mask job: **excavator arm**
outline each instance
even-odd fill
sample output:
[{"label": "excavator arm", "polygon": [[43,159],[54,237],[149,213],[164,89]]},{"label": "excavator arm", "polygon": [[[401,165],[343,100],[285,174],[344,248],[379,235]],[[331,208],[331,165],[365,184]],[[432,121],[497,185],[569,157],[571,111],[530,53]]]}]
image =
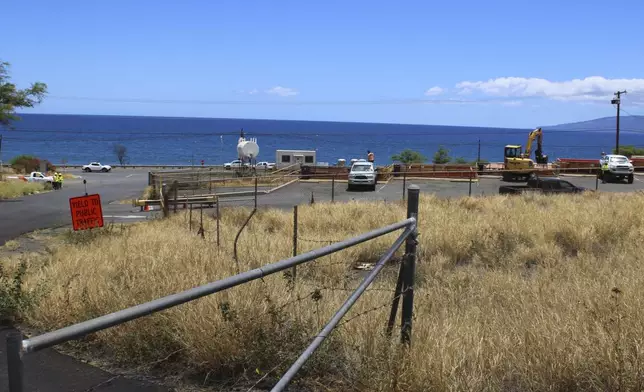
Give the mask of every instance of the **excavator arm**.
[{"label": "excavator arm", "polygon": [[525,155],[528,159],[530,157],[532,150],[532,144],[534,141],[536,137],[537,139],[537,148],[536,153],[538,156],[541,151],[542,143],[542,137],[543,133],[541,128],[538,128],[530,132],[528,139],[527,145],[526,146]]},{"label": "excavator arm", "polygon": [[542,145],[543,135],[542,128],[538,128],[533,130],[529,135],[525,153],[525,157],[529,158],[532,151],[532,144],[536,138],[537,142],[537,147],[535,150],[535,154],[536,162],[540,164],[547,164],[548,160],[547,155],[544,155],[542,151]]}]

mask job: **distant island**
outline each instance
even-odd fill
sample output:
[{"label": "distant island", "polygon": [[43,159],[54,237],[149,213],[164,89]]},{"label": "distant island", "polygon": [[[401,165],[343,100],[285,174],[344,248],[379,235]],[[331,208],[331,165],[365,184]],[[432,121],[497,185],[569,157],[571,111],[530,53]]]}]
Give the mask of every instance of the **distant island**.
[{"label": "distant island", "polygon": [[[578,122],[541,127],[546,130],[598,130],[615,131],[616,127],[616,116],[610,116],[596,119]],[[625,132],[632,131],[644,131],[644,116],[640,115],[633,116],[627,115],[620,115],[620,130]]]}]

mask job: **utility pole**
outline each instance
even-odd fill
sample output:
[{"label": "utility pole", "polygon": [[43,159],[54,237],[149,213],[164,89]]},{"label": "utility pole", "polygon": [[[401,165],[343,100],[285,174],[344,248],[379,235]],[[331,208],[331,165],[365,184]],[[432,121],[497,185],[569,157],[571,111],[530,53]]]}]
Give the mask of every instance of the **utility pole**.
[{"label": "utility pole", "polygon": [[623,91],[618,91],[613,94],[617,97],[611,100],[611,104],[616,104],[617,106],[616,125],[616,141],[615,154],[619,155],[619,141],[620,119],[620,110],[621,98],[621,94],[625,94],[628,92],[625,90]]}]

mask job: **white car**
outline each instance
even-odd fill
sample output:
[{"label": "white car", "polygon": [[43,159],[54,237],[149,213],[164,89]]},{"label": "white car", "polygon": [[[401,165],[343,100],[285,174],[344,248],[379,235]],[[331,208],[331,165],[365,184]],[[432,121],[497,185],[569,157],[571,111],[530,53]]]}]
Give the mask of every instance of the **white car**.
[{"label": "white car", "polygon": [[632,184],[634,180],[634,167],[630,160],[626,156],[620,155],[613,155],[609,154],[604,156],[600,159],[600,179],[603,181],[607,181],[611,179],[620,180],[627,179],[628,184]]},{"label": "white car", "polygon": [[91,162],[90,164],[82,166],[82,170],[85,172],[92,172],[96,171],[103,172],[107,172],[111,171],[112,167],[109,165],[103,165],[99,162]]},{"label": "white car", "polygon": [[348,186],[349,190],[350,190],[357,186],[364,185],[368,186],[372,191],[375,190],[377,183],[377,171],[375,168],[373,163],[364,161],[356,161],[351,167],[348,177]]},{"label": "white car", "polygon": [[[226,170],[230,170],[233,168],[238,168],[242,167],[242,161],[238,159],[227,163],[224,163],[224,167]],[[250,164],[246,163],[243,163],[243,166],[247,167]]]},{"label": "white car", "polygon": [[259,162],[256,164],[256,168],[258,168],[268,170],[273,170],[275,167],[275,163],[273,163],[262,161],[264,162]]}]

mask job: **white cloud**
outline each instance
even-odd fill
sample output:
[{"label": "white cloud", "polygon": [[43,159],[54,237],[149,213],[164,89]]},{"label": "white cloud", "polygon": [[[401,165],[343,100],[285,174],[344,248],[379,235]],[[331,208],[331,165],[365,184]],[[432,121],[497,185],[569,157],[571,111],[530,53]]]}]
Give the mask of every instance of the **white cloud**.
[{"label": "white cloud", "polygon": [[247,94],[251,95],[255,95],[259,93],[260,92],[256,89],[253,89],[247,92],[249,93]]},{"label": "white cloud", "polygon": [[442,88],[438,86],[434,86],[426,91],[425,94],[427,96],[434,96],[439,95],[445,92],[445,89]]},{"label": "white cloud", "polygon": [[292,96],[298,95],[299,93],[297,90],[290,88],[279,86],[277,86],[272,88],[265,91],[267,94],[278,95],[283,97]]},{"label": "white cloud", "polygon": [[513,107],[520,106],[524,103],[523,102],[516,100],[510,100],[512,101],[508,101],[502,102],[502,105],[505,106]]},{"label": "white cloud", "polygon": [[613,92],[625,90],[637,97],[644,97],[644,79],[609,79],[599,76],[593,76],[582,79],[576,79],[565,81],[553,81],[539,78],[505,77],[480,81],[465,81],[458,83],[456,87],[460,94],[468,94],[472,92],[479,92],[489,96],[510,97],[542,97],[559,100],[586,101],[606,100],[613,97]]}]

